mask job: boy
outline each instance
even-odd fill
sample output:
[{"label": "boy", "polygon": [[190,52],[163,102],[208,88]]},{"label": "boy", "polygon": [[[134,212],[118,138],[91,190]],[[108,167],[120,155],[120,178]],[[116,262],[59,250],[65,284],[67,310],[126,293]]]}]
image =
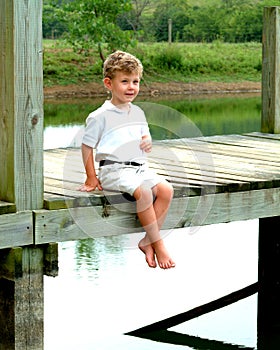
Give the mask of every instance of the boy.
[{"label": "boy", "polygon": [[[112,98],[95,111],[90,114],[86,121],[86,128],[82,144],[82,155],[87,177],[85,182],[79,190],[88,192],[97,189],[116,190],[128,193],[135,198],[138,218],[146,233],[145,237],[141,239],[138,245],[141,251],[145,254],[148,265],[153,268],[158,265],[165,270],[176,266],[171,258],[160,235],[160,230],[165,218],[173,196],[173,188],[169,183],[148,169],[145,153],[150,152],[152,147],[151,137],[144,113],[141,109],[132,103],[138,94],[140,81],[143,69],[141,62],[135,57],[125,52],[117,51],[108,57],[104,63],[103,73],[104,77],[103,81],[105,86],[111,93]],[[94,168],[93,149],[96,149],[96,161],[99,161],[99,170],[98,179]]]}]

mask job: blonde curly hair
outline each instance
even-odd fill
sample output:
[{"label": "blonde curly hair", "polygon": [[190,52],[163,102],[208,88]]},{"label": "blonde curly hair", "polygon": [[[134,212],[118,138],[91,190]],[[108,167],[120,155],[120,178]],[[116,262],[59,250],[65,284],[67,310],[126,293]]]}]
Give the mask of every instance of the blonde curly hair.
[{"label": "blonde curly hair", "polygon": [[137,73],[141,79],[143,72],[143,68],[142,64],[139,59],[138,59],[134,56],[126,52],[120,51],[118,50],[108,56],[104,63],[103,68],[103,78],[107,77],[111,79],[114,78],[115,74],[120,71],[122,72],[131,73]]}]

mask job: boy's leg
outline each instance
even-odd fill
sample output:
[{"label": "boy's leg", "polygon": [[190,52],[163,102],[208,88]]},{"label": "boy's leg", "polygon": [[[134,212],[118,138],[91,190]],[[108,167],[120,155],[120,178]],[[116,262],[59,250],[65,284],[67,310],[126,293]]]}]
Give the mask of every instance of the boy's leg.
[{"label": "boy's leg", "polygon": [[[173,189],[171,185],[165,181],[154,187],[153,191],[150,188],[140,187],[134,192],[134,196],[137,201],[137,210],[139,219],[146,232],[146,236],[139,242],[139,248],[145,253],[147,262],[150,267],[156,267],[156,263],[154,255],[156,255],[160,268],[168,268],[176,266],[174,262],[169,255],[161,238],[160,234],[160,230],[165,218],[173,196]],[[153,204],[153,192],[156,194],[156,199]]]},{"label": "boy's leg", "polygon": [[135,190],[134,195],[137,204],[137,214],[143,228],[145,229],[146,233],[145,237],[139,242],[139,248],[143,251],[146,256],[146,261],[150,267],[156,267],[155,254],[154,250],[151,244],[154,240],[160,240],[159,230],[155,213],[153,206],[153,193],[151,189],[140,186]]},{"label": "boy's leg", "polygon": [[158,223],[159,229],[161,229],[169,209],[173,196],[173,187],[166,181],[164,181],[155,186],[153,190],[154,194],[156,198],[153,204]]}]

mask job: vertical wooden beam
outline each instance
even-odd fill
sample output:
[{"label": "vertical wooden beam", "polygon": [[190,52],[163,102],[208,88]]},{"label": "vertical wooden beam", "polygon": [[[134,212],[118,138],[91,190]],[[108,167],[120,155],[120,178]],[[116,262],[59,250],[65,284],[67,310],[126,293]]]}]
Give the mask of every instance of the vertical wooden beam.
[{"label": "vertical wooden beam", "polygon": [[31,350],[36,350],[43,349],[44,344],[43,333],[43,309],[44,298],[43,289],[43,249],[39,249],[35,247],[31,248],[11,248],[1,252],[0,289],[0,349]]},{"label": "vertical wooden beam", "polygon": [[280,133],[280,28],[279,7],[265,7],[263,17],[263,47],[262,70],[262,116],[261,131],[267,133]]},{"label": "vertical wooden beam", "polygon": [[169,45],[172,44],[172,19],[168,19],[168,41]]},{"label": "vertical wooden beam", "polygon": [[[17,212],[43,208],[43,102],[42,35],[42,0],[0,0],[0,162],[1,166],[0,189],[0,198],[8,202],[16,203]],[[0,349],[43,350],[43,326],[44,300],[43,295],[44,247],[26,247],[0,251]]]},{"label": "vertical wooden beam", "polygon": [[43,204],[43,93],[42,44],[42,0],[0,0],[0,7],[0,160],[1,168],[0,199],[15,203],[18,211],[42,208]]},{"label": "vertical wooden beam", "polygon": [[52,243],[37,247],[20,247],[0,250],[0,349],[15,350],[39,350],[44,348],[44,299],[43,274],[54,277],[58,274],[58,243]]},{"label": "vertical wooden beam", "polygon": [[275,217],[265,218],[259,219],[259,266],[258,270],[259,276],[258,312],[258,333],[260,338],[265,339],[265,336],[271,334],[279,334],[280,328],[280,250],[280,216]]},{"label": "vertical wooden beam", "polygon": [[45,245],[44,246],[44,260],[43,264],[44,268],[44,273],[46,276],[57,277],[59,268],[58,267],[58,243],[50,243]]}]

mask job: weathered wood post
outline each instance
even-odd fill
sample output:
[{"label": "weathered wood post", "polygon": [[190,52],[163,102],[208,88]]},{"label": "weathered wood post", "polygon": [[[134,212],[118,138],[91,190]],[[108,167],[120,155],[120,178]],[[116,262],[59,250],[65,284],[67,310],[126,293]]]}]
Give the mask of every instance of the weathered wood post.
[{"label": "weathered wood post", "polygon": [[263,47],[262,70],[262,121],[261,126],[262,132],[269,133],[280,133],[280,58],[280,47],[279,34],[280,28],[279,11],[279,7],[265,7],[263,17]]},{"label": "weathered wood post", "polygon": [[[0,198],[8,202],[12,202],[16,204],[17,211],[28,211],[42,208],[43,202],[43,107],[42,40],[42,0],[0,0],[0,148],[0,161],[1,167]],[[43,291],[44,257],[46,247],[31,246],[0,250],[0,349],[23,349],[34,350],[43,349]]]},{"label": "weathered wood post", "polygon": [[[259,218],[259,283],[258,306],[258,349],[275,349],[280,347],[280,337],[278,336],[280,328],[280,224],[280,216],[268,218]],[[262,132],[275,133],[280,133],[280,26],[279,7],[267,7],[264,9],[263,26],[263,52],[262,95]],[[278,198],[279,203],[280,208],[280,198]]]}]

